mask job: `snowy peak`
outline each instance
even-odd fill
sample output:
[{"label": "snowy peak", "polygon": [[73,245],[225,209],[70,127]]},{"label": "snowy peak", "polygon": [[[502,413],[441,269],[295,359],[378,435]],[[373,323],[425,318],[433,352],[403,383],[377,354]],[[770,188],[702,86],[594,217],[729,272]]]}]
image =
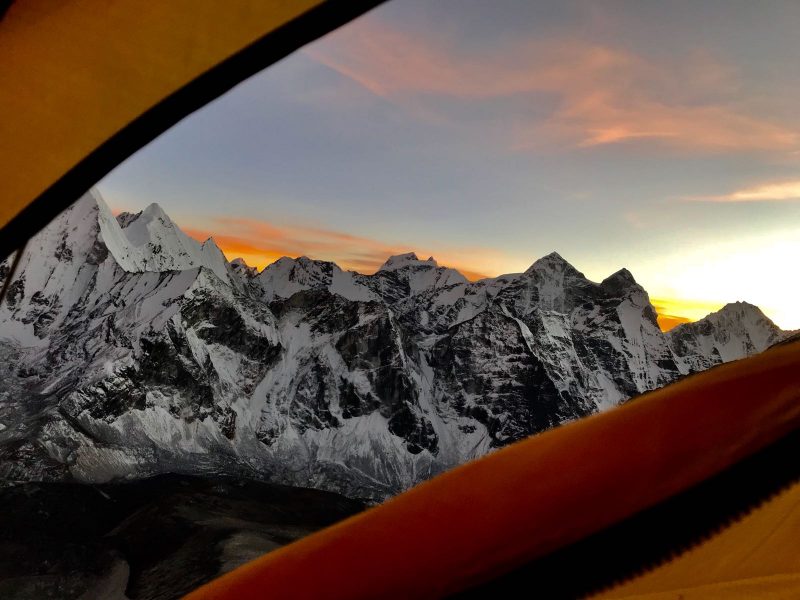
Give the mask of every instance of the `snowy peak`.
[{"label": "snowy peak", "polygon": [[258,275],[258,269],[255,267],[250,267],[243,258],[239,257],[234,259],[230,263],[230,267],[233,272],[248,279],[252,278]]},{"label": "snowy peak", "polygon": [[172,250],[181,252],[184,241],[175,225],[158,204],[154,203],[139,213],[135,219],[130,219],[125,229],[125,233],[131,243],[138,247],[144,247],[149,244],[164,243],[172,243]]},{"label": "snowy peak", "polygon": [[295,293],[306,290],[325,290],[355,301],[368,301],[378,298],[366,285],[366,277],[356,273],[344,271],[333,262],[316,260],[302,256],[296,259],[283,257],[265,268],[254,280],[261,290],[263,300],[267,302],[291,297]]},{"label": "snowy peak", "polygon": [[635,278],[629,270],[625,268],[622,268],[605,279],[602,283],[617,283],[629,285],[636,284]]},{"label": "snowy peak", "polygon": [[[241,258],[228,263],[212,238],[200,243],[186,236],[157,205],[115,218],[99,196],[89,193],[32,239],[0,311],[0,396],[5,400],[4,435],[14,432],[13,445],[0,445],[0,473],[25,473],[32,479],[76,478],[87,481],[140,476],[166,471],[249,469],[294,485],[326,487],[362,497],[381,498],[417,483],[422,479],[526,436],[606,408],[700,370],[758,352],[786,336],[754,306],[737,302],[698,322],[661,333],[646,293],[625,268],[598,283],[589,281],[557,253],[541,258],[525,273],[468,283],[461,274],[411,253],[390,258],[384,268],[371,276],[345,271],[330,262],[284,257],[257,274]],[[211,269],[231,276],[227,286]],[[0,263],[0,279],[11,266]]]},{"label": "snowy peak", "polygon": [[738,301],[733,303],[728,303],[719,310],[696,322],[679,325],[676,329],[695,327],[706,327],[710,326],[717,330],[722,330],[740,335],[752,335],[766,332],[771,333],[780,330],[762,311],[759,307],[743,301]]},{"label": "snowy peak", "polygon": [[707,368],[710,357],[722,363],[758,353],[785,339],[789,335],[776,325],[757,307],[746,302],[737,302],[728,304],[719,310],[696,322],[681,324],[666,334],[676,354],[693,370]]},{"label": "snowy peak", "polygon": [[332,280],[334,270],[340,270],[334,263],[323,261],[317,261],[304,256],[296,259],[284,256],[266,267],[256,278],[264,289],[268,301],[277,296],[285,299],[298,291],[312,288],[329,286]]},{"label": "snowy peak", "polygon": [[204,266],[211,266],[217,264],[221,264],[223,265],[227,263],[226,257],[213,238],[210,238],[201,244],[201,252],[204,258],[203,262]]},{"label": "snowy peak", "polygon": [[439,266],[434,258],[430,257],[426,260],[420,260],[414,251],[413,252],[390,256],[380,268],[379,270],[386,271],[390,271],[410,267],[424,267],[435,268]]},{"label": "snowy peak", "polygon": [[757,306],[745,301],[736,301],[725,305],[717,311],[710,314],[707,318],[713,317],[718,319],[723,318],[737,318],[749,320],[756,319],[767,319],[762,310]]},{"label": "snowy peak", "polygon": [[565,275],[584,278],[583,274],[576,269],[558,253],[554,251],[534,262],[524,273],[529,275],[538,274],[554,274]]},{"label": "snowy peak", "polygon": [[[224,282],[230,284],[227,261],[223,253],[211,238],[201,243],[188,236],[173,222],[160,205],[152,203],[139,213],[122,213],[115,220],[114,224],[122,237],[120,250],[116,252],[110,248],[117,262],[127,271],[152,271],[157,272],[186,270],[198,267],[204,267],[212,271]],[[119,235],[115,232],[111,232],[111,238]]]},{"label": "snowy peak", "polygon": [[615,294],[622,293],[629,290],[643,290],[638,284],[629,270],[623,268],[609,276],[600,283],[601,287],[608,292]]}]

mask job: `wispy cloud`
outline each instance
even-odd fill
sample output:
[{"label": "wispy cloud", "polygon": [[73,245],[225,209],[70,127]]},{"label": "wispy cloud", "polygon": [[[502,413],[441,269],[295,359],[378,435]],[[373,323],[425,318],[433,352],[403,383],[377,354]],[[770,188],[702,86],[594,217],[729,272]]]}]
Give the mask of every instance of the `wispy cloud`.
[{"label": "wispy cloud", "polygon": [[794,150],[800,147],[800,131],[749,109],[741,101],[741,84],[735,70],[700,50],[679,58],[655,63],[622,49],[565,38],[512,40],[499,44],[495,50],[477,52],[460,46],[443,34],[418,31],[411,35],[373,18],[359,22],[305,51],[307,55],[376,95],[406,107],[417,113],[437,114],[444,118],[448,108],[434,102],[436,98],[483,102],[528,96],[531,105],[544,96],[551,110],[532,118],[530,111],[522,110],[518,116],[503,114],[504,135],[512,149],[525,150],[560,144],[581,149],[633,141],[648,141],[698,151],[767,150]]},{"label": "wispy cloud", "polygon": [[264,221],[238,218],[219,217],[214,219],[207,228],[184,229],[188,235],[201,241],[212,237],[230,260],[241,256],[250,265],[262,268],[284,256],[296,258],[303,255],[318,259],[334,261],[343,268],[365,273],[371,273],[377,270],[390,255],[414,251],[423,259],[433,254],[440,264],[458,269],[467,277],[473,280],[498,274],[509,261],[507,256],[497,250],[479,247],[455,247],[439,245],[430,245],[424,248],[406,246],[340,231],[312,226],[281,226]]},{"label": "wispy cloud", "polygon": [[766,183],[742,189],[728,194],[704,196],[689,196],[681,199],[685,201],[704,202],[737,203],[746,202],[769,202],[800,201],[800,179],[780,182]]}]

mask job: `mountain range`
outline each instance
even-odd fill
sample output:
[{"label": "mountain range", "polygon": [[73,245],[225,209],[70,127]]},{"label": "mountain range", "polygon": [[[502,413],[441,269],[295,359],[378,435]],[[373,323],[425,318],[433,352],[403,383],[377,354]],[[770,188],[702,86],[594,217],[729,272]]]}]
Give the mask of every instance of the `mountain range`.
[{"label": "mountain range", "polygon": [[[90,191],[29,242],[0,311],[0,476],[7,480],[100,482],[141,478],[165,472],[235,475],[334,491],[378,501],[451,467],[528,436],[609,408],[695,372],[757,353],[788,337],[755,306],[738,301],[701,320],[661,332],[647,293],[624,268],[596,284],[554,252],[536,261],[524,272],[471,282],[455,270],[411,253],[393,256],[372,276],[343,270],[333,263],[306,258],[282,258],[259,272],[239,259],[229,262],[212,239],[199,243],[182,232],[157,204],[115,217],[96,191]],[[9,274],[10,258],[0,265],[0,281]]]}]

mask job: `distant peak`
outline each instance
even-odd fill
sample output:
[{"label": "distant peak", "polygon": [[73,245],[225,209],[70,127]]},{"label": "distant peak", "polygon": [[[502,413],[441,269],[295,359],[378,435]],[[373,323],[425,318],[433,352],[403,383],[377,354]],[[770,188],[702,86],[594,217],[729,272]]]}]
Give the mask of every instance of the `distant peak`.
[{"label": "distant peak", "polygon": [[625,268],[622,268],[605,279],[604,282],[616,282],[621,283],[636,284],[635,278],[629,270]]},{"label": "distant peak", "polygon": [[728,303],[722,308],[735,308],[733,307],[741,308],[745,308],[756,309],[760,310],[758,306],[745,301],[736,301],[734,302]]},{"label": "distant peak", "polygon": [[399,269],[407,266],[418,265],[425,265],[434,267],[438,267],[438,264],[433,257],[430,257],[426,260],[420,260],[414,251],[406,253],[390,256],[380,269],[386,271]]},{"label": "distant peak", "polygon": [[210,250],[224,255],[216,242],[213,237],[208,237],[201,245],[201,249],[206,251]]},{"label": "distant peak", "polygon": [[547,255],[537,260],[530,266],[526,272],[529,274],[534,272],[549,271],[573,271],[579,274],[577,270],[557,252],[553,251]]},{"label": "distant peak", "polygon": [[763,315],[763,311],[757,306],[745,301],[737,301],[724,305],[717,313],[756,313],[759,315]]},{"label": "distant peak", "polygon": [[150,217],[150,219],[160,218],[170,222],[171,220],[169,217],[164,211],[160,205],[156,203],[151,203],[141,212],[142,216]]},{"label": "distant peak", "polygon": [[312,270],[328,269],[339,270],[339,268],[335,263],[327,261],[313,259],[303,254],[302,256],[295,258],[284,256],[265,267],[264,271],[270,272],[278,270],[288,271],[299,267],[300,269],[314,271]]},{"label": "distant peak", "polygon": [[246,262],[244,258],[240,257],[237,257],[231,261],[231,264],[234,265],[242,267],[249,268],[249,266]]}]

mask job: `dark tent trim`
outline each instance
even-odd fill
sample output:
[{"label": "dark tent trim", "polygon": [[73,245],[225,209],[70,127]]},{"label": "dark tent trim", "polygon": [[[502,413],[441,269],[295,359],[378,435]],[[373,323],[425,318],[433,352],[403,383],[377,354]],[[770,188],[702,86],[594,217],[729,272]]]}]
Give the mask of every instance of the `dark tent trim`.
[{"label": "dark tent trim", "polygon": [[89,154],[28,205],[0,230],[0,260],[5,259],[123,161],[181,120],[248,78],[285,57],[304,45],[334,30],[378,5],[385,0],[328,0],[322,4],[270,32],[260,39],[218,64],[167,97],[135,119]]},{"label": "dark tent trim", "polygon": [[800,431],[796,430],[775,443],[701,483],[681,493],[582,540],[450,597],[461,600],[488,598],[523,598],[535,590],[549,598],[582,598],[609,589],[654,569],[695,546],[704,542],[800,481]]}]

